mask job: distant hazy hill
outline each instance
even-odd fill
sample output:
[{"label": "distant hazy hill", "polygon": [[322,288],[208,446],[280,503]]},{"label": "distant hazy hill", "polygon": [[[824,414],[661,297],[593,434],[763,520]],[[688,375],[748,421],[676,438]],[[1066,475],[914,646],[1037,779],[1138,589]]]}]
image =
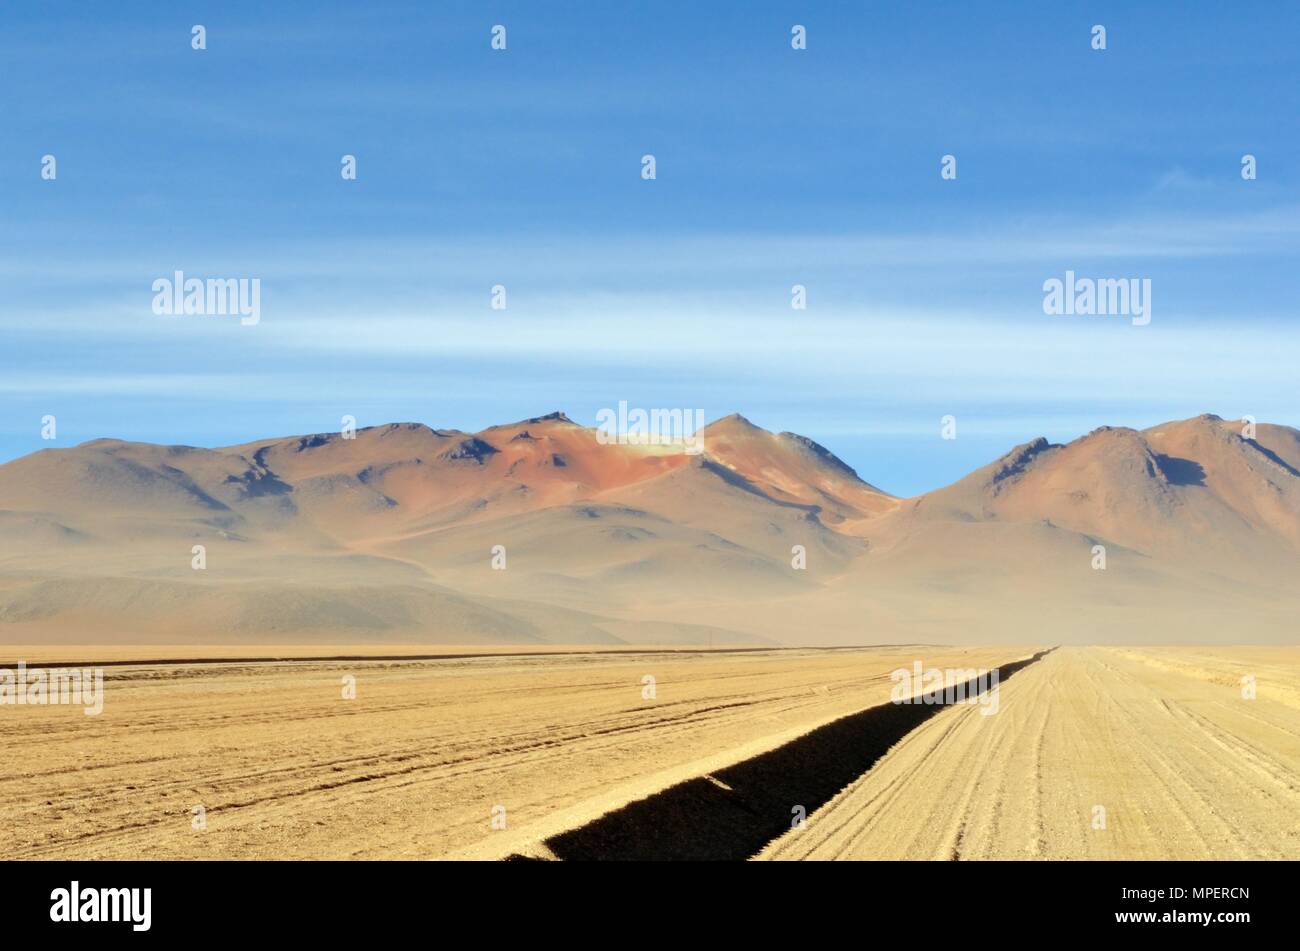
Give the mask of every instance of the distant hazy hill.
[{"label": "distant hazy hill", "polygon": [[[699,456],[671,446],[603,445],[595,433],[557,413],[471,434],[404,422],[357,431],[266,440],[215,450],[102,440],[37,453],[0,466],[0,639],[7,641],[422,641],[443,643],[776,641],[781,643],[1294,641],[1300,627],[1300,432],[1263,423],[1246,439],[1239,424],[1208,415],[1143,431],[1105,427],[1062,447],[1036,439],[942,490],[900,501],[872,487],[826,449],[793,433],[772,434],[735,415],[707,426]],[[195,544],[206,547],[206,570],[190,567]],[[792,567],[793,546],[802,546],[807,569]],[[506,570],[493,569],[494,547],[504,547]],[[1106,570],[1092,567],[1098,545],[1105,547]]]}]

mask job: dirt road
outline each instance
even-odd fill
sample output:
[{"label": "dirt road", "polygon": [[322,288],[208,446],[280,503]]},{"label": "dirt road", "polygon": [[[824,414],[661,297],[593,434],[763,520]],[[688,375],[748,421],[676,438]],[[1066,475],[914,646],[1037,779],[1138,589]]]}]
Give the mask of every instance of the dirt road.
[{"label": "dirt road", "polygon": [[[761,853],[762,859],[1045,859],[1175,858],[1182,859],[1300,858],[1300,710],[1295,689],[1300,651],[1294,648],[1152,649],[1061,648],[1001,686],[1000,712],[986,718],[975,705],[946,708],[909,735],[871,770]],[[1256,699],[1244,699],[1241,677],[1255,677]]]}]

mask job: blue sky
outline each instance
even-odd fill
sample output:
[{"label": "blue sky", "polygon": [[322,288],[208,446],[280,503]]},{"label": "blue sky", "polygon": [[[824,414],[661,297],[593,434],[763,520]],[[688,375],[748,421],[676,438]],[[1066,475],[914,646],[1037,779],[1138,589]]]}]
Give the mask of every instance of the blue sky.
[{"label": "blue sky", "polygon": [[[1065,441],[1102,424],[1141,426],[1206,412],[1300,425],[1300,82],[1300,7],[1293,3],[1001,3],[995,15],[968,3],[338,3],[336,11],[268,3],[6,4],[0,11],[0,221],[0,461],[43,448],[41,416],[57,416],[59,446],[104,436],[209,446],[338,427],[344,413],[365,425],[406,419],[467,430],[559,409],[590,425],[604,406],[701,408],[710,419],[738,410],[766,428],[802,432],[831,447],[871,482],[903,495],[939,486],[1038,434]],[[1152,280],[1152,322],[1044,315],[1042,283],[1069,270],[1084,276]],[[189,276],[261,279],[262,321],[154,315],[152,281],[180,269]],[[791,285],[808,287],[808,310],[790,309]],[[357,156],[358,180],[340,178],[341,155]],[[791,25],[807,27],[808,49],[790,49]],[[190,49],[191,25],[207,27],[207,50]],[[640,179],[642,154],[656,155],[657,180]],[[958,418],[957,440],[939,438],[941,416]],[[1092,25],[1107,26],[1107,50],[1090,49]],[[957,156],[957,180],[940,179],[942,155]],[[489,308],[492,285],[507,287],[507,310]],[[506,25],[507,50],[490,49],[490,28]],[[1258,158],[1258,180],[1241,179],[1244,153]],[[40,179],[44,154],[57,157],[57,180]]]}]

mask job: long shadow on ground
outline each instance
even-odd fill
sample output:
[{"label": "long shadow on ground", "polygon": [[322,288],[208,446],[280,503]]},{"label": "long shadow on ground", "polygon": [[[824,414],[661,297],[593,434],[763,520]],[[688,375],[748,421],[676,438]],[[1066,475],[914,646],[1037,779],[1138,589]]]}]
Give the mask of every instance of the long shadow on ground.
[{"label": "long shadow on ground", "polygon": [[[681,783],[605,815],[581,827],[554,836],[545,842],[561,860],[746,860],[791,827],[794,806],[803,806],[807,816],[868,770],[900,739],[948,705],[941,702],[932,704],[885,704],[840,718],[775,749],[703,777]],[[999,667],[999,683],[1051,652],[1043,650],[1030,658]],[[975,697],[987,681],[970,680],[958,696]]]}]

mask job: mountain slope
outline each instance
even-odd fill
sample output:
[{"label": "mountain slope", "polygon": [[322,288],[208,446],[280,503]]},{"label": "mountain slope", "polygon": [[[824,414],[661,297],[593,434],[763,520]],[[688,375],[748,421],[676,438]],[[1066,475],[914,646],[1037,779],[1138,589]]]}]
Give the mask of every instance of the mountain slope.
[{"label": "mountain slope", "polygon": [[214,450],[100,439],[68,449],[44,450],[0,466],[0,640],[399,640],[449,643],[770,641],[788,643],[1266,640],[1293,638],[1300,599],[1300,433],[1286,426],[1241,424],[1205,415],[1141,430],[1106,426],[1062,446],[1034,439],[946,488],[901,501],[871,486],[821,445],[792,433],[769,433],[736,414],[703,429],[701,454],[669,446],[607,444],[559,412],[470,433],[405,422],[340,433],[269,439]]}]

